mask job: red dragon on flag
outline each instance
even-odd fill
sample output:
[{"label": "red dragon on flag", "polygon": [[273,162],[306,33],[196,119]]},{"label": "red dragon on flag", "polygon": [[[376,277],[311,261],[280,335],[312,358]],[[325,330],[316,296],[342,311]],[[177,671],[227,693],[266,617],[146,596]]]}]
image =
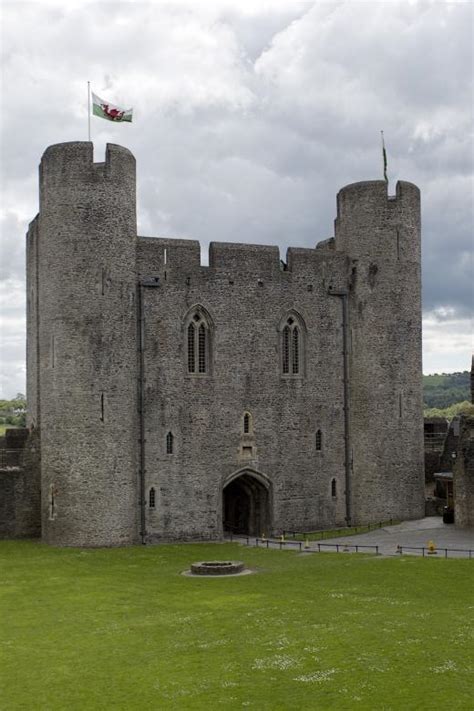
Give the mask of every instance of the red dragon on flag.
[{"label": "red dragon on flag", "polygon": [[113,107],[109,107],[109,105],[107,104],[102,104],[101,107],[106,115],[112,120],[122,120],[125,112]]}]

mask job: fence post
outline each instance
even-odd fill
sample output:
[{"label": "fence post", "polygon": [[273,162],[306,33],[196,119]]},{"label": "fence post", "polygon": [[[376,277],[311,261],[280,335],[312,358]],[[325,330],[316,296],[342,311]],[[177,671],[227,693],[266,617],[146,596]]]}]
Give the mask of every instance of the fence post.
[{"label": "fence post", "polygon": [[448,550],[446,547],[445,552],[445,558],[448,558]]},{"label": "fence post", "polygon": [[425,549],[426,548],[422,547],[422,557],[425,557]]},{"label": "fence post", "polygon": [[376,550],[376,555],[380,554],[379,553],[379,546],[377,545],[375,546]]}]

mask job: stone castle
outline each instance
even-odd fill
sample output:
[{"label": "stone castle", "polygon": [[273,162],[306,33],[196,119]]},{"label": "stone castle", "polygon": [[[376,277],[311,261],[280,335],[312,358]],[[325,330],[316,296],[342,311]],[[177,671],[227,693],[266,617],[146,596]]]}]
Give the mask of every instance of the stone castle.
[{"label": "stone castle", "polygon": [[199,242],[136,236],[135,158],[123,147],[108,144],[104,163],[94,163],[92,143],[78,142],[49,146],[40,165],[40,210],[28,229],[27,246],[27,390],[30,437],[34,437],[41,482],[41,535],[46,542],[59,545],[106,546],[165,540],[218,539],[226,532],[274,535],[286,530],[304,531],[383,520],[418,518],[424,515],[419,188],[398,181],[395,196],[388,195],[385,181],[360,182],[344,187],[338,194],[334,236],[311,249],[291,247],[282,262],[278,247],[223,243],[210,244],[208,267],[201,264]]}]

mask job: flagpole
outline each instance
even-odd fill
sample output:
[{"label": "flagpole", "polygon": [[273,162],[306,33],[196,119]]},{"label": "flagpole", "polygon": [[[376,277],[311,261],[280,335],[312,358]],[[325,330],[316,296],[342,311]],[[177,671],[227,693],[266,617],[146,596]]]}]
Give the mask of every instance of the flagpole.
[{"label": "flagpole", "polygon": [[88,141],[91,142],[91,118],[90,97],[90,81],[87,82],[88,92]]}]

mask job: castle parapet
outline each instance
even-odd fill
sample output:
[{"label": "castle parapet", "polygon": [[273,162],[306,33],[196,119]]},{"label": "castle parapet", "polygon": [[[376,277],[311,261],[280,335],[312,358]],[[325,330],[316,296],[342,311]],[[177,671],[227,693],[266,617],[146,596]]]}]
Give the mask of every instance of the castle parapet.
[{"label": "castle parapet", "polygon": [[280,259],[279,248],[275,246],[243,244],[212,242],[209,249],[209,266],[217,270],[225,272],[242,272],[253,273],[263,276],[271,277],[280,272]]},{"label": "castle parapet", "polygon": [[166,271],[171,274],[180,273],[185,275],[199,270],[201,265],[200,256],[200,245],[198,241],[181,239],[168,239],[149,237],[139,237],[138,242],[137,261],[139,274],[161,273]]},{"label": "castle parapet", "polygon": [[418,187],[411,183],[402,181],[397,182],[395,196],[389,196],[387,183],[383,180],[354,183],[342,188],[337,195],[337,217],[335,221],[335,242],[336,250],[345,252],[353,258],[366,257],[418,262],[420,257],[420,193]]},{"label": "castle parapet", "polygon": [[93,163],[93,142],[67,142],[49,146],[43,154],[40,166],[40,200],[45,199],[48,190],[57,190],[66,187],[70,188],[75,185],[83,189],[84,184],[96,183],[104,179],[112,182],[117,181],[135,192],[135,180],[136,164],[134,156],[127,148],[114,144],[106,144],[105,162]]},{"label": "castle parapet", "polygon": [[106,143],[105,162],[93,163],[93,142],[77,141],[54,144],[48,147],[43,154],[41,161],[41,168],[54,166],[62,171],[63,176],[69,175],[78,178],[82,174],[89,174],[93,170],[99,167],[105,167],[106,173],[110,174],[125,166],[135,165],[135,159],[132,153],[126,148],[117,144]]}]

